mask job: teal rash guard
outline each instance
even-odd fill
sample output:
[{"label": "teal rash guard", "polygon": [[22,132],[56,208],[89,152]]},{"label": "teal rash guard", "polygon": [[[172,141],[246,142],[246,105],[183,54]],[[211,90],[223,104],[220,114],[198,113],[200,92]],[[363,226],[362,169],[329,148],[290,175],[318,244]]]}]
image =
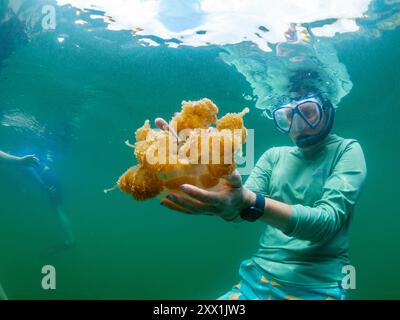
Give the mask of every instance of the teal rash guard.
[{"label": "teal rash guard", "polygon": [[259,192],[267,197],[291,205],[290,231],[286,233],[268,224],[261,237],[258,251],[252,257],[253,262],[263,271],[282,284],[305,287],[329,287],[338,286],[345,274],[341,273],[343,266],[349,264],[349,227],[354,207],[360,195],[366,176],[366,166],[363,152],[358,142],[352,139],[344,139],[331,133],[324,140],[306,149],[295,147],[275,147],[266,151],[259,160],[246,182],[244,186],[255,192]]}]

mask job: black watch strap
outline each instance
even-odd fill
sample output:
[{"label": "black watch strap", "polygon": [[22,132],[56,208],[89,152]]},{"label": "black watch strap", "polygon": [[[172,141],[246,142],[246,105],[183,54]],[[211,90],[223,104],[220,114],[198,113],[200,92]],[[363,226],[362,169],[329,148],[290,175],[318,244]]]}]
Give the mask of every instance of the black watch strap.
[{"label": "black watch strap", "polygon": [[260,218],[264,213],[265,203],[265,197],[260,193],[256,193],[256,199],[255,204],[242,210],[241,214],[240,212],[240,217],[245,220],[251,222],[253,222]]}]

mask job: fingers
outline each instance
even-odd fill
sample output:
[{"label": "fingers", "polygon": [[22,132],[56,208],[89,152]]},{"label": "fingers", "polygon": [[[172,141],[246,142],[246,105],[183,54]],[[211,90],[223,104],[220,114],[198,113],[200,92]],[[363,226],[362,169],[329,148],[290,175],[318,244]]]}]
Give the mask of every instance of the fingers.
[{"label": "fingers", "polygon": [[39,160],[36,156],[35,154],[29,154],[31,155],[27,155],[22,158],[29,159],[31,159],[35,161],[39,161]]},{"label": "fingers", "polygon": [[162,118],[157,118],[156,117],[155,122],[156,127],[163,131],[171,133],[179,142],[179,138],[175,130],[169,125],[167,121]]},{"label": "fingers", "polygon": [[40,161],[39,160],[35,155],[26,155],[24,156],[19,158],[24,166],[30,166],[34,167],[38,166]]},{"label": "fingers", "polygon": [[30,156],[36,166],[37,165],[39,164],[39,159],[34,155],[32,155]]},{"label": "fingers", "polygon": [[173,202],[167,199],[163,199],[160,203],[162,205],[163,205],[172,210],[179,211],[185,213],[190,214],[191,212],[179,206]]},{"label": "fingers", "polygon": [[231,175],[223,177],[229,184],[230,186],[234,188],[238,188],[242,187],[242,179],[240,175],[237,170],[234,170],[234,171]]},{"label": "fingers", "polygon": [[221,192],[209,191],[205,190],[189,184],[183,184],[180,188],[182,191],[191,197],[199,201],[210,205],[211,204],[215,205],[220,203],[223,195],[222,196]]},{"label": "fingers", "polygon": [[156,118],[155,120],[155,124],[158,129],[159,127],[159,129],[164,131],[168,131],[169,127],[167,122],[162,118]]},{"label": "fingers", "polygon": [[171,202],[190,213],[199,214],[207,214],[209,215],[213,213],[211,212],[216,212],[216,208],[212,206],[202,203],[194,199],[179,195],[170,193],[171,194],[168,194],[166,198]]}]

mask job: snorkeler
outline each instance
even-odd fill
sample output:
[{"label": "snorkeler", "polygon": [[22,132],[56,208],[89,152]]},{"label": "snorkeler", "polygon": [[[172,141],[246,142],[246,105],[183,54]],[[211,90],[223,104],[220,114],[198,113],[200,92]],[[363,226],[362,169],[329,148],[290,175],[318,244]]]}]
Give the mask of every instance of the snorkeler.
[{"label": "snorkeler", "polygon": [[249,259],[243,261],[240,266],[239,273],[241,281],[228,292],[219,298],[224,300],[263,299],[345,299],[345,293],[341,286],[343,277],[342,268],[349,264],[348,255],[349,226],[352,214],[366,177],[366,166],[362,149],[356,140],[343,138],[331,133],[334,120],[335,109],[329,99],[316,89],[304,89],[295,91],[300,97],[290,98],[286,103],[272,108],[273,117],[276,127],[282,132],[289,135],[296,147],[275,147],[268,150],[261,156],[245,184],[237,172],[225,178],[226,184],[222,191],[209,191],[187,184],[180,186],[185,196],[175,193],[170,193],[160,202],[171,209],[193,214],[211,214],[222,217],[225,221],[244,222],[262,221],[266,226],[261,238],[258,251]]},{"label": "snorkeler", "polygon": [[75,238],[68,218],[62,209],[62,200],[61,185],[57,177],[48,165],[44,165],[35,155],[28,155],[20,157],[0,151],[0,163],[15,165],[18,165],[25,169],[28,173],[41,187],[45,191],[57,220],[63,233],[63,242],[60,244],[49,248],[45,250],[45,255],[56,253],[74,246],[75,242]]}]

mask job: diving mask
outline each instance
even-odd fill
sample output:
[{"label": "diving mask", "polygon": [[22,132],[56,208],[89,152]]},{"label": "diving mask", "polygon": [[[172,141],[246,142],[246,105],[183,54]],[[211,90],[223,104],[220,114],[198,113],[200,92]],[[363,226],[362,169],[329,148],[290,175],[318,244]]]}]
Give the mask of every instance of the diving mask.
[{"label": "diving mask", "polygon": [[273,110],[272,116],[277,127],[281,132],[288,133],[292,130],[298,132],[302,131],[307,126],[312,129],[316,128],[320,123],[323,117],[323,101],[316,95],[312,95],[298,100],[294,100],[290,103],[279,107]]}]

